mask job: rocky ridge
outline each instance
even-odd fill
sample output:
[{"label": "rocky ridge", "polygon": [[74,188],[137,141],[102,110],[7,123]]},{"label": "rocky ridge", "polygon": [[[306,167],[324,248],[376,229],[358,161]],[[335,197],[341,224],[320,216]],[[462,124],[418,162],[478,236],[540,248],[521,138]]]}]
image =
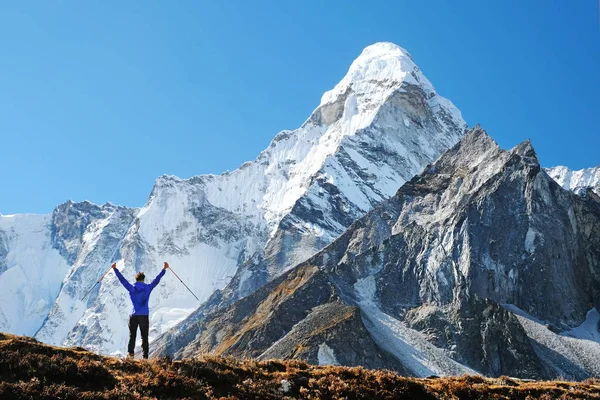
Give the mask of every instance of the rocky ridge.
[{"label": "rocky ridge", "polygon": [[[173,353],[177,356],[212,354],[242,357],[282,356],[313,361],[321,348],[334,358],[343,357],[348,364],[379,368],[383,362],[387,367],[419,376],[477,373],[494,376],[506,374],[534,378],[564,376],[580,379],[600,373],[598,329],[586,329],[597,318],[600,250],[600,199],[593,193],[583,197],[561,188],[541,167],[529,140],[509,151],[503,150],[478,126],[458,144],[399,189],[395,195],[352,224],[339,238],[307,261],[243,299],[212,311],[187,330],[195,332],[189,343]],[[313,332],[323,332],[318,315],[327,310],[342,310],[346,318],[334,318],[316,344]],[[169,347],[162,345],[157,353],[168,352]],[[371,343],[377,350],[362,345],[358,343]]]}]

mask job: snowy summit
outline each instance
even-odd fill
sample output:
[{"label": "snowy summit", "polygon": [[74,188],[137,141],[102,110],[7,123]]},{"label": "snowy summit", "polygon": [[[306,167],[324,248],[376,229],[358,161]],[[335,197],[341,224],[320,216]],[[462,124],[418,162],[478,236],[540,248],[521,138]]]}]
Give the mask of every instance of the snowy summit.
[{"label": "snowy summit", "polygon": [[[112,273],[82,302],[84,293],[114,261],[130,280],[139,270],[154,276],[166,259],[202,301],[229,285],[232,299],[242,296],[326,246],[351,224],[381,201],[393,195],[397,189],[459,140],[467,126],[453,103],[438,95],[405,49],[390,43],[378,43],[364,49],[339,84],[324,95],[320,104],[300,128],[290,131],[281,131],[258,157],[235,170],[221,175],[203,175],[185,179],[169,176],[158,177],[147,204],[140,209],[85,203],[65,203],[43,218],[30,218],[17,227],[5,217],[0,218],[0,286],[15,292],[0,303],[0,330],[28,335],[53,344],[81,345],[105,353],[124,352],[127,336],[127,296]],[[151,301],[151,341],[191,314],[200,304],[172,277],[166,276]],[[61,276],[48,279],[40,271],[55,270]],[[43,288],[43,302],[38,298],[39,288]],[[19,315],[11,312],[19,303]],[[23,233],[25,229],[38,236]]]}]

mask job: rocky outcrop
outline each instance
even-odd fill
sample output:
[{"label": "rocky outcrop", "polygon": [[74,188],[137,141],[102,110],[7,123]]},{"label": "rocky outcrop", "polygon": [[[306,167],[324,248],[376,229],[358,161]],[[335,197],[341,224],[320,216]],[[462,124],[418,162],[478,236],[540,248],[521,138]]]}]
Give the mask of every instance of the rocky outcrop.
[{"label": "rocky outcrop", "polygon": [[379,347],[369,334],[362,320],[360,308],[353,306],[347,306],[338,301],[334,301],[315,307],[304,319],[299,322],[285,335],[260,355],[258,359],[295,359],[304,360],[312,364],[325,365],[368,366],[378,369],[392,369],[400,372],[406,376],[413,375],[404,366]]}]

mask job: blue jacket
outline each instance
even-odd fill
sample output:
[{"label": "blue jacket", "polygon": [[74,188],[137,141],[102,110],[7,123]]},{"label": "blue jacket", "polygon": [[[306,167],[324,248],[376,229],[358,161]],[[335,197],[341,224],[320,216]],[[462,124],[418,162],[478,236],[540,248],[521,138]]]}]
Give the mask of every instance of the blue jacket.
[{"label": "blue jacket", "polygon": [[164,275],[166,271],[164,268],[150,284],[142,282],[136,282],[133,286],[125,279],[118,269],[115,268],[114,270],[119,280],[128,291],[133,305],[133,311],[131,315],[137,316],[144,315],[149,315],[149,306],[148,308],[149,297],[152,291],[160,281],[160,280]]}]

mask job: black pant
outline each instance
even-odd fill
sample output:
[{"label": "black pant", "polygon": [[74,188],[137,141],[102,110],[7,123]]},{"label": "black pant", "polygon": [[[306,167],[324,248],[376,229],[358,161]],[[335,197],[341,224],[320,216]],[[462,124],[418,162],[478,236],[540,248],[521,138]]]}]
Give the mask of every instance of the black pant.
[{"label": "black pant", "polygon": [[128,347],[128,351],[129,355],[134,355],[134,351],[137,331],[139,325],[139,327],[141,332],[142,340],[143,357],[146,359],[148,358],[149,346],[148,338],[149,332],[149,317],[146,315],[141,315],[137,316],[131,315],[129,321],[129,325],[130,337]]}]

